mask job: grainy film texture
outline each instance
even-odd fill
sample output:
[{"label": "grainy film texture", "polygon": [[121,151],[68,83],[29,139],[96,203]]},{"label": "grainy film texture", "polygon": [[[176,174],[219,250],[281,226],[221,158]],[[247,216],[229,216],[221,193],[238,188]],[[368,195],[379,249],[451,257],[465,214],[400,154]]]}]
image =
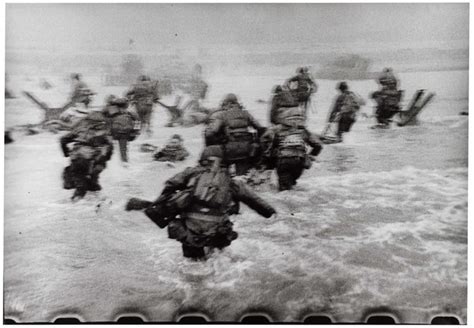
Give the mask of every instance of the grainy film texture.
[{"label": "grainy film texture", "polygon": [[470,4],[389,4],[6,4],[4,279],[4,322],[141,321],[347,322],[466,323],[467,317],[468,32]]}]

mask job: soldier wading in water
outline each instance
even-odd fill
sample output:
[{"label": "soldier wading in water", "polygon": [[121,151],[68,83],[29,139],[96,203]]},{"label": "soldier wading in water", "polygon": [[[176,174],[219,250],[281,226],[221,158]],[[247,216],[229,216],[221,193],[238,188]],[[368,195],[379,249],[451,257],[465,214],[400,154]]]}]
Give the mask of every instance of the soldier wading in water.
[{"label": "soldier wading in water", "polygon": [[168,226],[168,237],[181,242],[184,257],[196,259],[204,259],[206,254],[205,247],[222,249],[230,245],[239,235],[232,229],[233,225],[229,218],[233,204],[242,202],[261,215],[268,218],[276,213],[274,209],[241,182],[233,180],[229,174],[222,147],[214,145],[205,148],[197,166],[188,168],[168,180],[159,198],[154,202],[149,202],[133,198],[127,204],[127,210],[140,209],[146,208],[145,212],[150,219],[162,228]]}]

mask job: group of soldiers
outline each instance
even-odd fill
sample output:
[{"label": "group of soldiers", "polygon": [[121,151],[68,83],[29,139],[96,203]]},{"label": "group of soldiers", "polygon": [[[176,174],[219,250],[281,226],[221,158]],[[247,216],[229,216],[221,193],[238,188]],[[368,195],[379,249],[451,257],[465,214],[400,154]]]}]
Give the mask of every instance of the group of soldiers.
[{"label": "group of soldiers", "polygon": [[[182,243],[183,256],[195,259],[205,259],[209,250],[226,248],[238,235],[233,229],[229,216],[239,212],[241,201],[264,217],[271,217],[277,211],[253,191],[247,184],[250,180],[234,178],[240,176],[249,177],[249,173],[276,170],[279,191],[292,189],[305,169],[310,168],[314,159],[321,151],[323,147],[319,136],[309,131],[306,125],[308,103],[317,86],[308,73],[307,68],[298,69],[298,75],[275,87],[270,110],[271,126],[265,127],[252,116],[243,106],[236,95],[231,93],[225,96],[218,110],[209,115],[203,135],[205,147],[196,166],[189,168],[167,180],[163,191],[154,202],[133,198],[127,203],[126,210],[143,210],[148,217],[161,228],[167,227],[169,237]],[[101,189],[97,179],[112,154],[112,138],[119,141],[122,161],[127,161],[126,144],[140,132],[135,123],[140,119],[127,110],[130,99],[134,102],[137,109],[141,106],[151,115],[151,106],[159,99],[158,95],[145,92],[145,88],[139,83],[127,93],[127,98],[109,97],[103,110],[91,112],[76,125],[71,132],[61,138],[61,144],[64,155],[71,157],[71,164],[64,171],[64,189],[76,189],[72,199],[83,197],[87,191],[96,191]],[[340,92],[331,111],[329,121],[338,121],[338,137],[350,130],[361,102],[349,89],[346,82],[340,82],[337,87]],[[169,146],[154,155],[157,160],[182,160],[190,154],[182,148],[183,139],[178,135],[172,135]],[[388,72],[380,78],[381,90],[373,94],[375,100],[385,105],[397,88],[396,78]],[[387,113],[395,110],[380,109],[377,118],[384,125],[390,117]],[[181,151],[180,156],[175,156],[177,150]],[[146,78],[138,82],[149,82]]]}]

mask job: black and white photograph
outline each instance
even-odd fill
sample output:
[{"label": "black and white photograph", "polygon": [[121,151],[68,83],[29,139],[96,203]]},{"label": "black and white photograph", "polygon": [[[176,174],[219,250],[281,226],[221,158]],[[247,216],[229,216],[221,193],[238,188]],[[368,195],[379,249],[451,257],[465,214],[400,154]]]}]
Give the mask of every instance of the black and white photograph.
[{"label": "black and white photograph", "polygon": [[468,241],[469,2],[405,3],[22,3],[4,2],[5,28],[3,310],[3,323],[287,323],[468,324]]}]

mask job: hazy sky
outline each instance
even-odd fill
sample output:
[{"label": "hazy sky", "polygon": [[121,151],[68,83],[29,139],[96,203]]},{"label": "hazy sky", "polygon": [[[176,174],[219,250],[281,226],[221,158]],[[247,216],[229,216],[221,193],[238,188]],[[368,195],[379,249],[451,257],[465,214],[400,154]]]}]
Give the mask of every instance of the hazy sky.
[{"label": "hazy sky", "polygon": [[316,42],[378,41],[401,42],[423,40],[468,40],[469,7],[467,3],[459,4],[316,4],[311,4],[6,4],[6,48],[22,46],[35,46],[50,47],[65,46],[70,49],[89,48],[99,48],[104,45],[122,45],[132,38],[145,49],[147,45],[160,44],[173,46],[177,44],[194,46],[216,43],[254,44],[263,43]]}]

